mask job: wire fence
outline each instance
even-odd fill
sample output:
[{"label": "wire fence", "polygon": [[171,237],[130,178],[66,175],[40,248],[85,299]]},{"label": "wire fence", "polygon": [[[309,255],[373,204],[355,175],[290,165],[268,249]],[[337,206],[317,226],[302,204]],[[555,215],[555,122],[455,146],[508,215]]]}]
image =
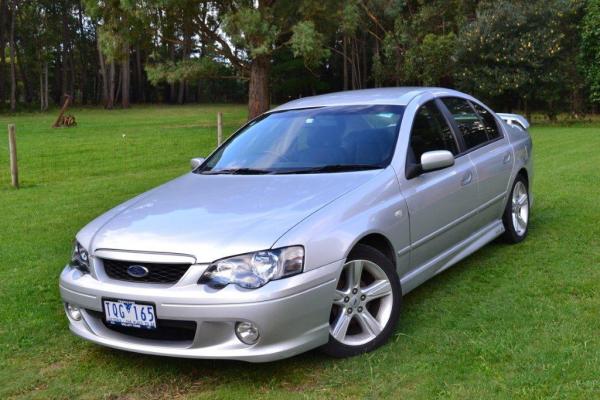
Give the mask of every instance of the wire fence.
[{"label": "wire fence", "polygon": [[[10,122],[16,124],[17,154],[21,189],[51,185],[63,185],[78,182],[85,188],[88,181],[109,182],[113,179],[142,179],[152,177],[157,179],[175,176],[189,170],[189,160],[194,157],[204,157],[217,147],[217,115],[220,110],[218,106],[190,107],[146,107],[138,109],[109,111],[92,109],[74,111],[79,125],[68,128],[51,128],[54,116],[47,114],[27,114],[10,117],[0,117],[0,129],[4,131],[0,141],[0,191],[11,190],[11,181],[7,127]],[[246,121],[246,109],[240,106],[225,106],[223,113],[223,137],[227,137]]]}]

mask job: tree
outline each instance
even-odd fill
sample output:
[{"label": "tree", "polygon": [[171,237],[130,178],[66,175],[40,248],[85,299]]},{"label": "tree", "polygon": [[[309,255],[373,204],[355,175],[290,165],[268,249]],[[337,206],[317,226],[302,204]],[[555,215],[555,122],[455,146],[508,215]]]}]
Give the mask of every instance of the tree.
[{"label": "tree", "polygon": [[[93,0],[85,0],[86,10],[95,19],[97,36],[99,63],[101,67],[101,75],[103,79],[103,91],[107,92],[106,107],[111,109],[120,91],[122,107],[126,108],[130,107],[131,77],[130,63],[131,43],[138,41],[144,35],[147,22],[144,2],[121,0],[112,0],[101,2]],[[118,84],[115,85],[117,61],[120,65],[120,74]]]},{"label": "tree", "polygon": [[558,105],[567,90],[566,66],[574,59],[573,48],[568,45],[567,38],[572,36],[579,3],[575,1],[553,0],[537,0],[529,2],[502,1],[484,1],[478,5],[476,19],[465,27],[460,33],[456,53],[458,64],[456,79],[460,88],[478,95],[487,100],[501,98],[520,99],[527,114],[530,110],[529,105],[533,100],[543,104],[549,117],[554,119]]},{"label": "tree", "polygon": [[[270,101],[270,72],[274,53],[284,47],[289,47],[295,57],[302,57],[308,65],[315,65],[329,54],[324,42],[326,36],[321,32],[327,25],[323,16],[327,15],[328,7],[333,7],[333,2],[309,0],[284,0],[280,1],[268,0],[231,0],[227,1],[198,1],[196,6],[204,8],[204,13],[197,13],[190,27],[200,38],[207,51],[230,64],[236,69],[241,77],[249,79],[248,100],[249,117],[252,118],[269,109]],[[181,0],[165,1],[171,6]],[[203,66],[207,65],[204,59]]]},{"label": "tree", "polygon": [[16,111],[16,92],[17,88],[16,69],[16,54],[15,47],[16,43],[15,38],[15,24],[17,16],[18,8],[17,1],[13,0],[9,6],[10,25],[9,32],[10,59],[11,79],[10,106],[11,113]]},{"label": "tree", "polygon": [[581,69],[588,87],[590,101],[600,105],[600,0],[588,0],[581,26],[581,44],[580,61]]}]

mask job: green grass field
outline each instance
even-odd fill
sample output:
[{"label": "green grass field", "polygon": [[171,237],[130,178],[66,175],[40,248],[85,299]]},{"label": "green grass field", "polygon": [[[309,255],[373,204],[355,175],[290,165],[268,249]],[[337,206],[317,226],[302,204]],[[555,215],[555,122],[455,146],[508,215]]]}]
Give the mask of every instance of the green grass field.
[{"label": "green grass field", "polygon": [[88,398],[127,399],[180,398],[238,398],[261,396],[268,398],[408,398],[412,399],[463,398],[600,398],[600,155],[600,123],[565,126],[537,126],[533,128],[536,174],[534,187],[535,199],[529,239],[517,246],[493,243],[408,295],[405,300],[403,313],[391,342],[374,353],[346,360],[329,359],[316,351],[280,362],[256,365],[236,362],[158,358],[107,349],[80,340],[69,333],[58,291],[57,278],[68,258],[74,234],[91,219],[128,198],[188,171],[189,158],[207,155],[215,145],[215,113],[223,110],[227,134],[245,121],[246,109],[242,106],[157,107],[110,111],[92,109],[74,110],[80,126],[69,129],[50,129],[55,114],[28,114],[0,117],[0,129],[16,122],[22,186],[18,191],[9,187],[6,134],[0,135],[0,398]]}]

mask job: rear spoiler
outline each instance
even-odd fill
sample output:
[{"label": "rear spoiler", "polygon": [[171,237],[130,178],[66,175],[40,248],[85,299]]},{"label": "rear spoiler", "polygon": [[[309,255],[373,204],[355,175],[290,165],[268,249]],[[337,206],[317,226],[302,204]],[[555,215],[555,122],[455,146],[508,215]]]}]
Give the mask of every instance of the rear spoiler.
[{"label": "rear spoiler", "polygon": [[526,118],[522,116],[517,114],[503,113],[498,113],[497,115],[503,120],[509,124],[509,125],[513,125],[523,129],[526,130],[530,127],[530,124]]}]

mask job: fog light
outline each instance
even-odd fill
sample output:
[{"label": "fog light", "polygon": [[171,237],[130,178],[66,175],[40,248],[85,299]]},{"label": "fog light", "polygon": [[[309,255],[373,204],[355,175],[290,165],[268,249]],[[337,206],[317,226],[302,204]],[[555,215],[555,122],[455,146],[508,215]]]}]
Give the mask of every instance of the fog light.
[{"label": "fog light", "polygon": [[237,322],[235,328],[235,333],[239,340],[245,344],[250,345],[256,343],[259,338],[259,332],[257,327],[253,323],[249,322]]},{"label": "fog light", "polygon": [[81,320],[82,316],[81,312],[79,308],[79,307],[67,303],[67,311],[69,315],[73,320],[77,321]]}]

